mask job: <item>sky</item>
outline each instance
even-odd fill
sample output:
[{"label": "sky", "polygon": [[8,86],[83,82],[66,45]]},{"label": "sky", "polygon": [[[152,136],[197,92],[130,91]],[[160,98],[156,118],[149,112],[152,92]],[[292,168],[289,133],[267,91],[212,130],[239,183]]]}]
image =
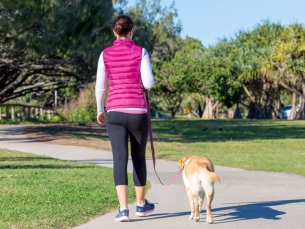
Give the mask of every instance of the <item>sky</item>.
[{"label": "sky", "polygon": [[[256,26],[265,20],[269,20],[271,22],[280,23],[285,26],[296,22],[305,24],[305,0],[175,0],[175,5],[178,12],[178,20],[180,20],[182,27],[181,37],[184,38],[187,36],[200,40],[204,46],[207,46],[216,44],[218,40],[225,37],[227,38],[234,37],[237,32],[241,31],[250,31]],[[169,6],[174,0],[161,0],[161,6]],[[135,6],[136,0],[128,0],[130,6]]]}]

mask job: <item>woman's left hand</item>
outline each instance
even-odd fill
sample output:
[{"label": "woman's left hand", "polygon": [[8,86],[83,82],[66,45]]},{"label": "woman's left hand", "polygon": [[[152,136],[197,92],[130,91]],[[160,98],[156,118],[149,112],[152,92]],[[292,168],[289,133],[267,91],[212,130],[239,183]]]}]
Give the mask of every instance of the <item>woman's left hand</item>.
[{"label": "woman's left hand", "polygon": [[98,114],[97,117],[97,122],[102,125],[106,124],[105,123],[106,115],[105,111],[104,113]]}]

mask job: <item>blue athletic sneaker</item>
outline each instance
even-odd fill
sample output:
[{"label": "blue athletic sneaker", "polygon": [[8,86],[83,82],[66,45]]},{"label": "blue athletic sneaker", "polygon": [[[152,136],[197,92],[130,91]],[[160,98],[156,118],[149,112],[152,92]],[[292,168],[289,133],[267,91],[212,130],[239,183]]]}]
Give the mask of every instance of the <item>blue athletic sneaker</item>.
[{"label": "blue athletic sneaker", "polygon": [[118,215],[115,217],[115,221],[122,222],[128,222],[129,220],[129,210],[127,209],[122,210],[124,211],[120,211],[120,209],[117,211],[119,211]]},{"label": "blue athletic sneaker", "polygon": [[149,215],[154,211],[155,207],[153,203],[149,203],[145,198],[145,205],[143,207],[139,206],[136,207],[136,214],[134,215],[141,216],[147,216]]}]

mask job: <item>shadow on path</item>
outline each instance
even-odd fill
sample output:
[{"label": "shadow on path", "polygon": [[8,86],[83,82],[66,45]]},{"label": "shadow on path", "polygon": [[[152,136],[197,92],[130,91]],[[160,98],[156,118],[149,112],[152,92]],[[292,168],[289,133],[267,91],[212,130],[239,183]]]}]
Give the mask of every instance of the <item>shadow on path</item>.
[{"label": "shadow on path", "polygon": [[[286,212],[276,210],[271,207],[283,205],[302,203],[300,204],[305,204],[305,199],[296,199],[294,200],[286,200],[270,201],[254,203],[239,203],[236,205],[225,207],[212,209],[212,213],[214,224],[226,223],[231,222],[237,221],[258,219],[275,220],[281,220],[280,216],[286,214]],[[148,218],[142,218],[138,220],[153,220],[158,219],[175,217],[184,216],[189,216],[191,212],[187,212],[165,213],[153,214]],[[201,213],[201,220],[205,221],[205,216],[206,212],[204,209]],[[139,221],[137,220],[131,220],[134,221]]]}]

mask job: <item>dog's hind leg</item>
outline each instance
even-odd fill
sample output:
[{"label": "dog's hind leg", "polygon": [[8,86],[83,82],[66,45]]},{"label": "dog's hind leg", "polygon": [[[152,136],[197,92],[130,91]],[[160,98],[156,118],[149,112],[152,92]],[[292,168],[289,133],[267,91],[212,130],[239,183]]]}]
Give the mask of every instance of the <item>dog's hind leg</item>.
[{"label": "dog's hind leg", "polygon": [[205,196],[204,190],[200,190],[198,194],[198,198],[199,208],[199,214],[201,212]]},{"label": "dog's hind leg", "polygon": [[189,219],[193,219],[194,217],[194,205],[192,193],[190,188],[187,188],[186,190],[188,199],[190,206],[191,214],[189,218]]},{"label": "dog's hind leg", "polygon": [[192,194],[193,205],[194,213],[193,219],[196,221],[199,221],[200,217],[200,200],[198,187],[194,187],[190,190],[192,190],[191,194]]},{"label": "dog's hind leg", "polygon": [[199,221],[200,217],[200,210],[199,203],[199,199],[197,195],[193,195],[194,205],[195,212],[194,213],[194,219],[195,221]]},{"label": "dog's hind leg", "polygon": [[211,205],[214,197],[214,193],[213,193],[209,195],[207,195],[207,203],[206,207],[207,219],[207,223],[212,224],[213,222],[211,214]]}]

